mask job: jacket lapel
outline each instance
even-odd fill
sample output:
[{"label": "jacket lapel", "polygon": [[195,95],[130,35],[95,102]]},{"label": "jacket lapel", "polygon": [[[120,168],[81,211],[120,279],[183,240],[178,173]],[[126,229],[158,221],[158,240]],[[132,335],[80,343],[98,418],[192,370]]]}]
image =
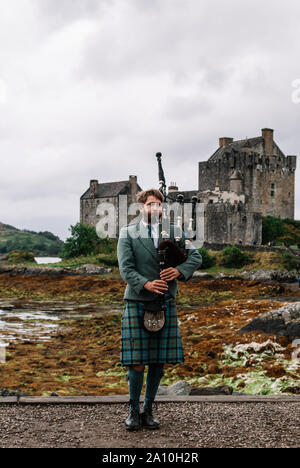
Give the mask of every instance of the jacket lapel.
[{"label": "jacket lapel", "polygon": [[147,227],[143,224],[142,220],[141,219],[138,225],[139,234],[138,238],[143,245],[152,255],[155,259],[156,260],[158,260],[158,256],[156,248],[155,248],[153,240],[149,237],[149,235]]}]

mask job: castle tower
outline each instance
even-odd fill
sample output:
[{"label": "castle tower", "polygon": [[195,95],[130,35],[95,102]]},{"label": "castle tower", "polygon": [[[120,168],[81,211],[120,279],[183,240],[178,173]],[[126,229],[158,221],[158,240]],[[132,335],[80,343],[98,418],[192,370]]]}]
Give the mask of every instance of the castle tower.
[{"label": "castle tower", "polygon": [[230,191],[233,192],[234,192],[239,195],[243,193],[243,179],[239,170],[234,169],[230,177]]},{"label": "castle tower", "polygon": [[274,140],[274,130],[263,127],[261,136],[236,141],[228,137],[219,138],[219,146],[215,153],[206,161],[199,163],[199,192],[207,190],[214,190],[218,180],[220,191],[232,191],[245,194],[247,208],[252,212],[258,212],[265,216],[272,216],[283,219],[288,218],[294,219],[294,203],[296,156],[286,156]]}]

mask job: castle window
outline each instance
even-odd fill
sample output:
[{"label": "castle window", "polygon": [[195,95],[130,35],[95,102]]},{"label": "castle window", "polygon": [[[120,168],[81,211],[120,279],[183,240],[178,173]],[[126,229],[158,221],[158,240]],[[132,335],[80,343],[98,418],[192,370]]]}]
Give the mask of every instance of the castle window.
[{"label": "castle window", "polygon": [[213,204],[213,200],[209,200],[209,203],[212,204]]},{"label": "castle window", "polygon": [[271,193],[271,197],[274,197],[274,191],[272,189]]},{"label": "castle window", "polygon": [[274,183],[271,184],[271,189],[274,189],[275,187]]},{"label": "castle window", "polygon": [[265,162],[268,167],[269,165],[269,161],[270,163],[269,158],[266,158]]}]

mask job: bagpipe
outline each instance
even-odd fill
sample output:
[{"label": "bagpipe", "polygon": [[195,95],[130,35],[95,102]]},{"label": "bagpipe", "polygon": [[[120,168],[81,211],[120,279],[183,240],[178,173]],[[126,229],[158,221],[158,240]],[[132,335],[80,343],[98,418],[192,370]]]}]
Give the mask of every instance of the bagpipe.
[{"label": "bagpipe", "polygon": [[[188,256],[187,252],[190,241],[189,236],[191,236],[195,226],[195,220],[197,197],[192,197],[192,216],[189,220],[189,225],[187,230],[188,236],[184,243],[184,248],[182,249],[181,245],[182,234],[184,231],[183,217],[182,215],[183,211],[184,197],[182,194],[178,194],[176,200],[181,208],[180,213],[176,220],[176,225],[174,225],[174,241],[170,239],[170,234],[166,231],[162,231],[161,235],[163,239],[158,247],[159,266],[161,271],[171,267],[175,268],[186,261]],[[143,303],[143,324],[145,329],[149,332],[157,332],[163,329],[165,322],[165,313],[167,309],[165,294],[152,301]],[[156,157],[158,162],[159,176],[159,190],[163,196],[164,203],[167,203],[166,183],[161,160],[162,154],[157,152]],[[166,210],[163,206],[162,221],[168,221]]]},{"label": "bagpipe", "polygon": [[[187,230],[187,237],[184,243],[184,249],[180,246],[182,235],[184,231],[183,215],[184,196],[181,194],[177,194],[176,201],[179,205],[181,207],[180,214],[176,219],[176,225],[174,225],[174,241],[168,239],[169,235],[167,231],[162,231],[162,237],[164,240],[158,245],[158,253],[160,264],[160,269],[162,270],[171,267],[175,268],[177,266],[185,262],[187,258],[188,254],[187,255],[188,246],[191,242],[190,238],[194,239],[192,234],[194,231],[196,223],[195,219],[196,215],[196,205],[199,199],[195,196],[192,197],[192,213]],[[157,153],[156,156],[158,163],[159,185],[159,191],[163,194],[164,203],[167,203],[166,183],[161,160],[162,156],[162,153]],[[163,209],[162,220],[167,222],[166,209]]]}]

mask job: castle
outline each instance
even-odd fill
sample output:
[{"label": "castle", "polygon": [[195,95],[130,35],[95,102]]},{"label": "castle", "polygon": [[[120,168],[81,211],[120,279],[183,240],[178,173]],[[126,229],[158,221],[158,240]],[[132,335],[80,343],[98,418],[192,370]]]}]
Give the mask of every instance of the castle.
[{"label": "castle", "polygon": [[[204,240],[208,243],[239,243],[260,245],[262,240],[262,217],[267,215],[282,219],[294,219],[295,201],[294,195],[295,185],[296,156],[285,156],[274,140],[274,133],[273,129],[263,128],[261,136],[253,138],[235,141],[228,137],[219,138],[219,147],[211,157],[205,162],[199,162],[198,175],[198,190],[182,191],[173,183],[168,187],[167,202],[174,202],[179,194],[183,195],[184,202],[190,202],[193,197],[197,197],[198,202],[204,203]],[[119,195],[128,195],[128,205],[135,201],[136,193],[142,190],[138,184],[136,176],[130,176],[128,181],[99,184],[97,180],[91,180],[89,189],[80,198],[80,222],[96,226],[98,218],[96,212],[97,205],[103,201],[109,201],[113,203],[118,213],[119,203]]]}]

